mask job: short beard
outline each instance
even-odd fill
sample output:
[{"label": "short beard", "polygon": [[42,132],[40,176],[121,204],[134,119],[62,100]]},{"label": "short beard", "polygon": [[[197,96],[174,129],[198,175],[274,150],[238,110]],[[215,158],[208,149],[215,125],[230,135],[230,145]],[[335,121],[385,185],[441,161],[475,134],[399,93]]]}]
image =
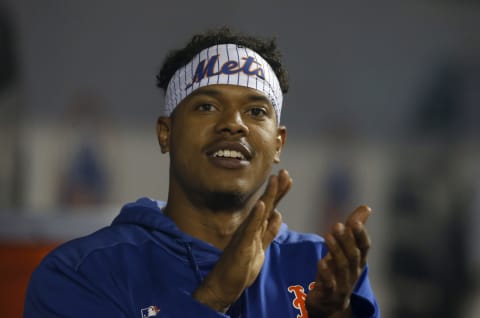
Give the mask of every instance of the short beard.
[{"label": "short beard", "polygon": [[215,192],[207,195],[202,199],[204,200],[203,204],[211,210],[215,212],[234,212],[239,210],[243,208],[251,196],[243,193],[221,192]]}]

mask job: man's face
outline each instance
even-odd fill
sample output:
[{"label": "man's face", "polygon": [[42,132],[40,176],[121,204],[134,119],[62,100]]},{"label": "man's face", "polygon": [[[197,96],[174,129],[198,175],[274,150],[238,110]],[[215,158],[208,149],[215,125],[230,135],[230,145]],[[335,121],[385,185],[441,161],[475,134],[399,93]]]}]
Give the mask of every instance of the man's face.
[{"label": "man's face", "polygon": [[273,163],[279,161],[280,151],[285,141],[286,129],[277,125],[275,112],[270,102],[262,93],[247,87],[231,85],[212,85],[197,89],[179,104],[169,119],[160,119],[157,126],[159,139],[163,152],[170,151],[170,163],[171,167],[170,178],[185,191],[201,194],[212,194],[216,193],[229,194],[251,195],[259,189],[269,175]]}]

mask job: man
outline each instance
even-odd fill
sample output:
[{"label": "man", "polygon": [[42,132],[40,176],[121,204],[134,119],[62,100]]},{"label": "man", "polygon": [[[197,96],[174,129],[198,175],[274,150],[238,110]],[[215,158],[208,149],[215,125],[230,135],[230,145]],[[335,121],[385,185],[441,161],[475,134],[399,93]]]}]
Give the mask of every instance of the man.
[{"label": "man", "polygon": [[275,207],[290,188],[292,181],[286,170],[270,176],[272,165],[280,161],[280,154],[286,138],[286,128],[280,125],[282,98],[288,87],[288,82],[274,42],[237,34],[224,28],[195,36],[185,48],[174,52],[168,56],[158,77],[158,85],[167,92],[162,116],[157,120],[157,135],[162,152],[170,154],[170,176],[167,203],[144,198],[125,206],[112,225],[86,237],[65,244],[46,258],[32,276],[25,307],[25,317],[276,317],[379,317],[379,311],[367,277],[366,256],[370,243],[364,224],[371,210],[363,206],[354,211],[345,224],[339,223],[322,240],[319,236],[288,231]]}]

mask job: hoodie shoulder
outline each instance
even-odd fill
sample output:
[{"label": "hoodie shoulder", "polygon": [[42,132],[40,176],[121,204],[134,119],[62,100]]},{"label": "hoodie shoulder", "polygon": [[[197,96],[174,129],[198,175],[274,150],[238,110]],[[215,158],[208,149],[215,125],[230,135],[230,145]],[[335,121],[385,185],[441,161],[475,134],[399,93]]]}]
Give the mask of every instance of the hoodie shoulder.
[{"label": "hoodie shoulder", "polygon": [[274,242],[278,244],[309,244],[311,243],[324,245],[324,238],[316,234],[310,233],[303,233],[290,230],[287,225],[283,223],[280,229],[279,233],[275,239]]},{"label": "hoodie shoulder", "polygon": [[55,249],[45,258],[44,262],[52,262],[56,263],[60,262],[69,267],[75,270],[91,255],[96,252],[106,251],[106,250],[124,245],[131,245],[138,246],[150,240],[138,226],[132,225],[110,225],[99,230],[89,235],[66,242]]},{"label": "hoodie shoulder", "polygon": [[[102,228],[86,236],[71,240],[61,245],[55,249],[45,258],[44,262],[60,262],[76,270],[92,253],[103,251],[123,245],[137,246],[149,241],[150,237],[141,222],[129,222],[115,221],[121,217],[123,212],[127,210],[131,213],[132,210],[139,210],[139,206],[149,211],[149,214],[159,214],[162,202],[143,198],[133,203],[126,204],[111,225]],[[137,218],[142,218],[143,213],[139,212]]]}]

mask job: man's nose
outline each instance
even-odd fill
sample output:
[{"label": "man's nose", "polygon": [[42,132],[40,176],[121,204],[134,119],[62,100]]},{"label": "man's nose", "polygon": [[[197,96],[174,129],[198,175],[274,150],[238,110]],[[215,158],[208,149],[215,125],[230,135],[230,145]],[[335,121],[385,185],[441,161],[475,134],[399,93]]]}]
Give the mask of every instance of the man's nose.
[{"label": "man's nose", "polygon": [[223,113],[218,122],[216,128],[217,132],[224,133],[232,134],[234,135],[238,134],[240,135],[247,136],[249,132],[249,128],[243,120],[241,112],[237,110],[228,110]]}]

